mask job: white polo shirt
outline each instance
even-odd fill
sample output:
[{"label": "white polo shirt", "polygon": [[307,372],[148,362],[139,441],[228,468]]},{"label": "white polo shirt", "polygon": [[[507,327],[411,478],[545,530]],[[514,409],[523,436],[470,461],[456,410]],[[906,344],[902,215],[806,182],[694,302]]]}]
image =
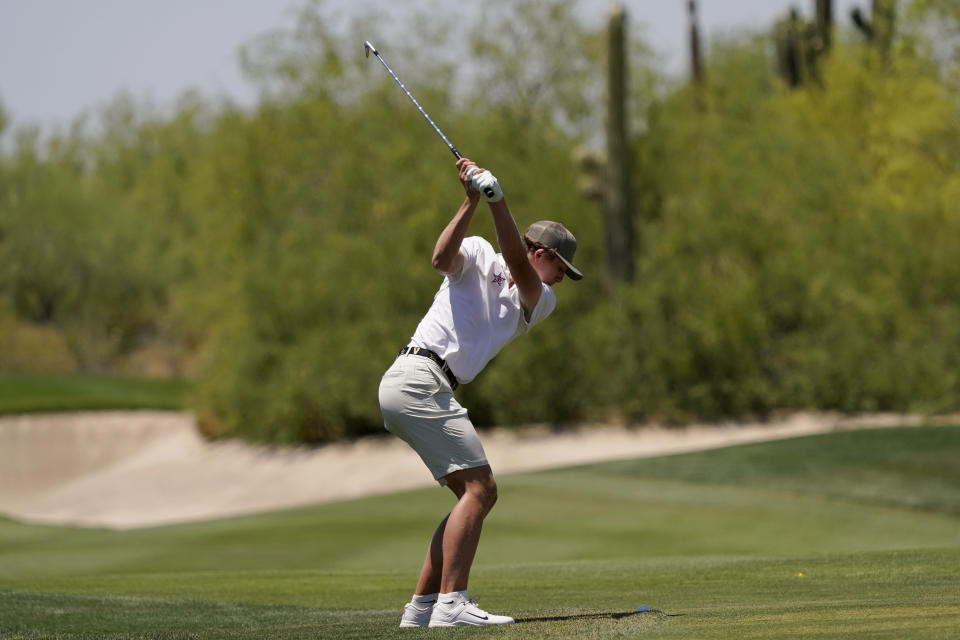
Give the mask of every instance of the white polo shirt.
[{"label": "white polo shirt", "polygon": [[460,249],[464,262],[460,273],[445,276],[430,308],[419,324],[408,345],[430,349],[446,361],[460,383],[469,383],[504,346],[549,315],[557,307],[555,294],[549,285],[542,283],[542,292],[528,323],[524,316],[517,287],[509,284],[510,275],[502,255],[496,252],[490,243],[481,237],[474,236],[463,239]]}]

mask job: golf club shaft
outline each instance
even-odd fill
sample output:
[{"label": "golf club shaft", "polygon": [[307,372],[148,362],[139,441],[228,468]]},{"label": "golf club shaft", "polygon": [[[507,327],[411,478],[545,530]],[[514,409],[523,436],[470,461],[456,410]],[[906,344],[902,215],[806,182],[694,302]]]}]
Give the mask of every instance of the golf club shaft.
[{"label": "golf club shaft", "polygon": [[395,73],[385,61],[376,49],[367,41],[365,44],[368,50],[373,52],[392,77],[436,132],[440,136],[457,159],[461,159],[462,156],[456,148],[431,118]]},{"label": "golf club shaft", "polygon": [[[450,150],[458,160],[462,158],[461,154],[432,119],[406,87],[396,74],[385,61],[376,48],[369,41],[365,41],[365,51],[368,57],[370,52],[374,54],[391,76],[417,108],[431,126],[446,144]],[[489,188],[485,190],[486,195],[493,196],[493,190]]]}]

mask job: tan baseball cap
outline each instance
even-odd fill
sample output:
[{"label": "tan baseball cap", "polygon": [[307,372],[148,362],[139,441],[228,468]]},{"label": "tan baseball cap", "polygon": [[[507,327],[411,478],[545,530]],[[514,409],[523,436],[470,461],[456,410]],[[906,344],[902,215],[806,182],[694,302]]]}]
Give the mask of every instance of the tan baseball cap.
[{"label": "tan baseball cap", "polygon": [[566,275],[573,280],[580,280],[584,275],[572,264],[577,245],[576,237],[559,222],[551,221],[539,221],[530,225],[524,236],[532,241],[555,250],[566,267]]}]

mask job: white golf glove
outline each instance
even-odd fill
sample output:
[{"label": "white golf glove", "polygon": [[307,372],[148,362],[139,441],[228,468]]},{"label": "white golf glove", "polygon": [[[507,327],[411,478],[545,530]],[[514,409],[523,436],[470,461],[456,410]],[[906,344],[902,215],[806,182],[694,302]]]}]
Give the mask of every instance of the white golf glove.
[{"label": "white golf glove", "polygon": [[491,172],[486,170],[482,171],[472,171],[470,175],[472,186],[481,193],[488,202],[498,202],[503,198],[503,194],[499,184],[496,178]]}]

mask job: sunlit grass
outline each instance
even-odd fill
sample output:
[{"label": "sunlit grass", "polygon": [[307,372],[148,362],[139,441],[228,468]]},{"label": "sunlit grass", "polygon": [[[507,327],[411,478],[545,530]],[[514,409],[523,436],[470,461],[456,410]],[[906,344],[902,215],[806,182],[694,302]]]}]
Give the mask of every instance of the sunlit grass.
[{"label": "sunlit grass", "polygon": [[[935,427],[840,433],[698,453],[501,477],[499,503],[487,522],[470,589],[482,595],[481,606],[516,617],[518,624],[506,628],[448,631],[445,635],[508,638],[943,638],[960,627],[960,468],[950,462],[960,457],[960,427]],[[428,536],[451,503],[450,493],[434,488],[247,517],[125,532],[30,525],[0,520],[0,638],[403,638],[434,633],[397,630],[401,605],[411,595]]]}]

